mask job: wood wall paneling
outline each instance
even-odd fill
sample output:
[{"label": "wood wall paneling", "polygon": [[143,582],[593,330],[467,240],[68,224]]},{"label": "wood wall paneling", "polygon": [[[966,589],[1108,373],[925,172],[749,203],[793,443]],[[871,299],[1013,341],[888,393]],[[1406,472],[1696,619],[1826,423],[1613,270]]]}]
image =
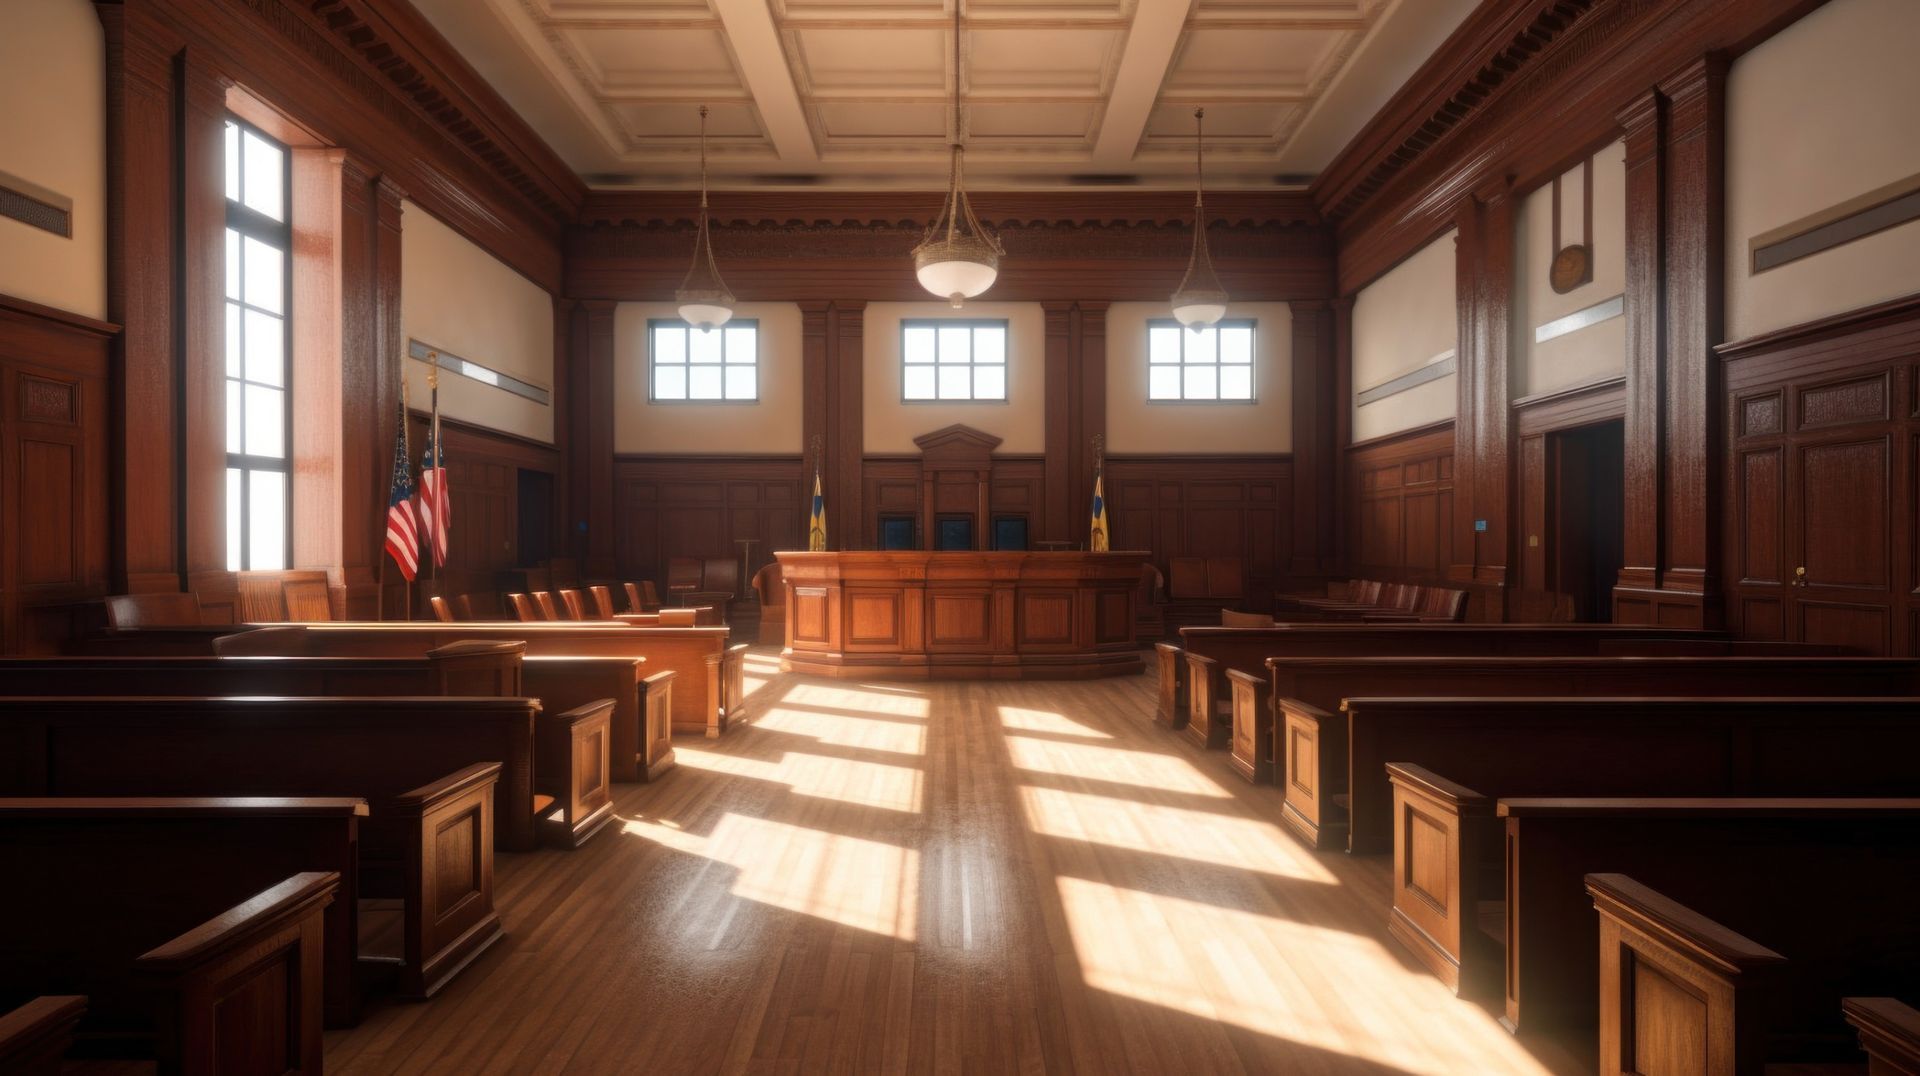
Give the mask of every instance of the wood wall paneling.
[{"label": "wood wall paneling", "polygon": [[[559,491],[559,453],[555,448],[469,424],[442,418],[444,453],[452,499],[447,564],[436,569],[424,555],[414,593],[413,620],[428,617],[427,596],[472,594],[476,615],[512,616],[502,599],[502,573],[518,567],[531,567],[519,546],[519,471],[528,470],[553,476],[556,497]],[[406,587],[396,571],[388,569],[382,602],[390,619],[406,616]],[[425,447],[429,415],[415,409],[409,413],[409,441],[416,464]],[[555,515],[549,541],[556,556],[566,547],[559,545],[561,517]]]},{"label": "wood wall paneling", "polygon": [[1104,481],[1114,549],[1146,550],[1164,575],[1171,556],[1238,557],[1243,559],[1247,606],[1256,609],[1269,609],[1273,593],[1283,584],[1291,560],[1294,463],[1292,456],[1239,457],[1108,457]]},{"label": "wood wall paneling", "polygon": [[1349,556],[1348,575],[1393,581],[1441,582],[1447,578],[1457,558],[1454,553],[1456,482],[1454,466],[1455,432],[1450,422],[1351,447],[1347,452],[1345,481],[1349,511],[1343,542]]},{"label": "wood wall paneling", "polygon": [[756,542],[741,586],[778,551],[805,549],[811,472],[802,475],[802,461],[795,457],[676,457],[627,455],[615,460],[616,569],[620,578],[665,580],[668,559],[679,556],[740,558],[741,550],[735,539],[750,538]]}]

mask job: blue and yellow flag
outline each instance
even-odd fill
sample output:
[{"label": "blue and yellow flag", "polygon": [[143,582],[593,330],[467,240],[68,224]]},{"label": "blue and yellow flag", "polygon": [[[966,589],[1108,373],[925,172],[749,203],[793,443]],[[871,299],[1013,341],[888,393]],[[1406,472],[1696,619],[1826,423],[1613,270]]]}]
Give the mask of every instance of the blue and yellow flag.
[{"label": "blue and yellow flag", "polygon": [[824,509],[824,500],[819,473],[815,472],[815,483],[811,505],[808,546],[809,551],[827,551],[827,527]]},{"label": "blue and yellow flag", "polygon": [[1098,469],[1093,489],[1091,509],[1091,529],[1089,547],[1090,551],[1109,551],[1109,531],[1107,513],[1103,495],[1102,474]]}]

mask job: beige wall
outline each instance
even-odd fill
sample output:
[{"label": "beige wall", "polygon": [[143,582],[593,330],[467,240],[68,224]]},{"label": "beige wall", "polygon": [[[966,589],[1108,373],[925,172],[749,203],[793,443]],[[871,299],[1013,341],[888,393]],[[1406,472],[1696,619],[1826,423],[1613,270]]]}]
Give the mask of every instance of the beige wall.
[{"label": "beige wall", "polygon": [[1749,239],[1920,172],[1920,66],[1914,51],[1920,40],[1920,4],[1912,0],[1833,0],[1743,56],[1731,68],[1727,100],[1726,179],[1726,337],[1738,339],[1920,291],[1920,222],[1911,222],[1757,274],[1750,274]]},{"label": "beige wall", "polygon": [[1512,394],[1518,398],[1621,375],[1625,364],[1625,320],[1622,315],[1536,344],[1535,329],[1544,324],[1623,294],[1625,279],[1625,142],[1614,143],[1593,156],[1593,237],[1582,237],[1584,169],[1577,166],[1561,176],[1561,240],[1566,246],[1586,241],[1592,253],[1592,280],[1564,294],[1555,293],[1548,277],[1555,253],[1552,242],[1553,195],[1550,182],[1527,197],[1516,216],[1516,282],[1511,323],[1513,334]]},{"label": "beige wall", "polygon": [[647,330],[649,319],[678,319],[677,309],[673,303],[621,303],[615,310],[615,451],[619,453],[670,454],[800,454],[803,450],[802,314],[793,303],[740,303],[735,316],[759,320],[759,399],[757,403],[701,402],[650,403]]},{"label": "beige wall", "polygon": [[1227,317],[1255,319],[1255,403],[1148,401],[1147,321],[1171,317],[1166,303],[1114,303],[1106,316],[1107,451],[1119,454],[1240,453],[1284,453],[1292,450],[1291,427],[1292,340],[1290,307],[1284,303],[1250,303],[1230,305]]},{"label": "beige wall", "polygon": [[[553,305],[549,294],[412,203],[403,203],[401,304],[403,343],[412,338],[545,389],[555,386]],[[553,408],[460,375],[441,375],[439,398],[442,415],[546,443],[554,442]],[[410,359],[405,363],[410,407],[427,407],[427,364]]]},{"label": "beige wall", "polygon": [[102,27],[92,5],[82,0],[7,0],[0,4],[0,171],[72,203],[72,238],[65,238],[0,216],[0,292],[89,317],[106,318],[104,47]]},{"label": "beige wall", "polygon": [[[1455,241],[1458,233],[1451,230],[1405,260],[1357,294],[1353,312],[1352,383],[1356,394],[1416,369],[1457,348],[1457,334]],[[1449,375],[1363,406],[1354,404],[1353,439],[1363,441],[1455,417],[1455,375]]]},{"label": "beige wall", "polygon": [[[1039,454],[1045,451],[1045,333],[1043,308],[1037,303],[970,302],[958,312],[942,301],[919,303],[870,303],[865,307],[863,329],[864,365],[864,451],[869,454],[895,455],[919,453],[914,438],[959,422],[1003,439],[997,451],[1003,454]],[[902,402],[900,321],[910,318],[955,318],[1005,318],[1008,322],[1008,402],[949,403]]]}]

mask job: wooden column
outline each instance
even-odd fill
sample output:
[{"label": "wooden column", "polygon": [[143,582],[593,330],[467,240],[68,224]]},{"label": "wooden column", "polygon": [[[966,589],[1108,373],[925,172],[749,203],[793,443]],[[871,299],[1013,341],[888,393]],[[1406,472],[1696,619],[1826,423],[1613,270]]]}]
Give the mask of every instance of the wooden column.
[{"label": "wooden column", "polygon": [[1045,506],[1036,539],[1085,543],[1090,510],[1097,438],[1103,443],[1106,430],[1106,348],[1105,317],[1109,304],[1101,300],[1042,302],[1046,320]]},{"label": "wooden column", "polygon": [[[1332,339],[1332,382],[1333,449],[1330,453],[1327,471],[1331,485],[1330,523],[1327,532],[1330,544],[1323,548],[1323,572],[1330,576],[1346,576],[1357,551],[1350,545],[1357,532],[1352,525],[1351,476],[1346,453],[1353,440],[1353,388],[1352,384],[1353,296],[1342,296],[1331,303]],[[1441,526],[1451,525],[1451,521],[1443,520]]]},{"label": "wooden column", "polygon": [[1068,541],[1073,530],[1072,492],[1074,426],[1072,415],[1075,392],[1073,333],[1074,304],[1069,301],[1042,302],[1045,321],[1045,456],[1043,477],[1046,496],[1043,519],[1039,522],[1037,538],[1050,541]]},{"label": "wooden column", "polygon": [[614,327],[616,303],[610,300],[580,300],[571,333],[571,359],[568,365],[571,467],[568,476],[573,528],[565,548],[575,550],[585,578],[613,578],[616,571],[613,540],[614,372]]},{"label": "wooden column", "polygon": [[175,314],[181,348],[182,521],[188,583],[201,590],[195,579],[227,571],[224,350],[224,131],[226,83],[196,50],[187,50],[176,59],[180,83],[180,289]]},{"label": "wooden column", "polygon": [[1471,584],[1472,598],[1469,619],[1498,622],[1506,618],[1512,442],[1509,366],[1509,319],[1513,273],[1513,202],[1502,179],[1475,192],[1460,208],[1457,255],[1458,361],[1455,437],[1455,559],[1450,578]]},{"label": "wooden column", "polygon": [[[1075,346],[1078,382],[1072,444],[1078,455],[1072,467],[1067,510],[1069,528],[1064,538],[1084,543],[1089,540],[1090,514],[1097,442],[1104,446],[1106,431],[1106,394],[1107,386],[1105,318],[1109,304],[1104,301],[1079,300],[1076,304],[1076,331]],[[1048,497],[1054,496],[1049,486]]]},{"label": "wooden column", "polygon": [[1721,486],[1716,455],[1720,441],[1719,372],[1713,349],[1722,339],[1724,112],[1726,60],[1711,53],[1691,63],[1620,113],[1627,140],[1627,306],[1625,563],[1615,590],[1614,613],[1620,622],[1706,628],[1719,622],[1716,552],[1719,548]]},{"label": "wooden column", "polygon": [[818,469],[826,502],[829,548],[843,550],[870,548],[875,536],[865,534],[862,513],[862,473],[864,449],[863,406],[864,377],[863,318],[865,300],[802,301],[803,322],[803,497],[810,503],[814,472]]},{"label": "wooden column", "polygon": [[[552,299],[554,333],[553,352],[555,373],[551,398],[554,420],[556,461],[559,471],[555,476],[549,549],[566,550],[572,547],[569,540],[574,511],[570,476],[583,461],[572,433],[574,402],[570,382],[571,359],[573,351],[575,312],[579,304],[576,300],[555,295]],[[635,578],[621,562],[616,550],[616,572],[627,578]]]},{"label": "wooden column", "polygon": [[[389,619],[408,619],[411,613],[406,604],[407,586],[384,550],[385,519],[392,472],[392,459],[404,361],[401,325],[402,205],[406,193],[392,179],[382,176],[373,180],[371,192],[371,276],[368,288],[372,313],[365,344],[371,352],[372,399],[375,403],[374,427],[377,431],[374,466],[376,487],[375,576],[381,583],[380,616]],[[414,444],[409,466],[417,466],[421,448]]]},{"label": "wooden column", "polygon": [[1325,577],[1327,556],[1332,547],[1333,492],[1338,484],[1335,399],[1333,310],[1328,302],[1316,301],[1291,301],[1292,431],[1292,500],[1291,553],[1283,584],[1290,589],[1316,585]]},{"label": "wooden column", "polygon": [[146,8],[102,2],[95,6],[104,28],[106,71],[108,318],[123,327],[112,343],[110,373],[110,586],[116,591],[177,591],[185,584],[181,547],[178,429],[177,355],[168,311],[175,305],[173,277],[175,143],[174,72],[171,55]]},{"label": "wooden column", "polygon": [[[341,582],[345,616],[356,619],[380,616],[379,591],[399,368],[398,344],[382,338],[387,331],[398,332],[399,189],[376,179],[367,163],[347,155],[340,164],[340,225],[337,255],[340,274],[340,312],[341,456],[336,473],[340,476]],[[383,280],[383,268],[393,273],[390,281]],[[382,300],[397,305],[383,310]]]}]

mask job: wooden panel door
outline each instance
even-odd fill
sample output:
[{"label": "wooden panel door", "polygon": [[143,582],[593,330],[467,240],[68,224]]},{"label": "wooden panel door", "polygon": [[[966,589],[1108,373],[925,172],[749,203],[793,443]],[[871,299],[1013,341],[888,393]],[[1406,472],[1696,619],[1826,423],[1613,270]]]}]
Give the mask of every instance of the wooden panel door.
[{"label": "wooden panel door", "polygon": [[1824,437],[1795,438],[1788,456],[1788,558],[1792,563],[1785,608],[1788,637],[1806,642],[1852,646],[1876,654],[1894,653],[1893,543],[1891,501],[1896,463],[1894,430],[1885,422]]}]

